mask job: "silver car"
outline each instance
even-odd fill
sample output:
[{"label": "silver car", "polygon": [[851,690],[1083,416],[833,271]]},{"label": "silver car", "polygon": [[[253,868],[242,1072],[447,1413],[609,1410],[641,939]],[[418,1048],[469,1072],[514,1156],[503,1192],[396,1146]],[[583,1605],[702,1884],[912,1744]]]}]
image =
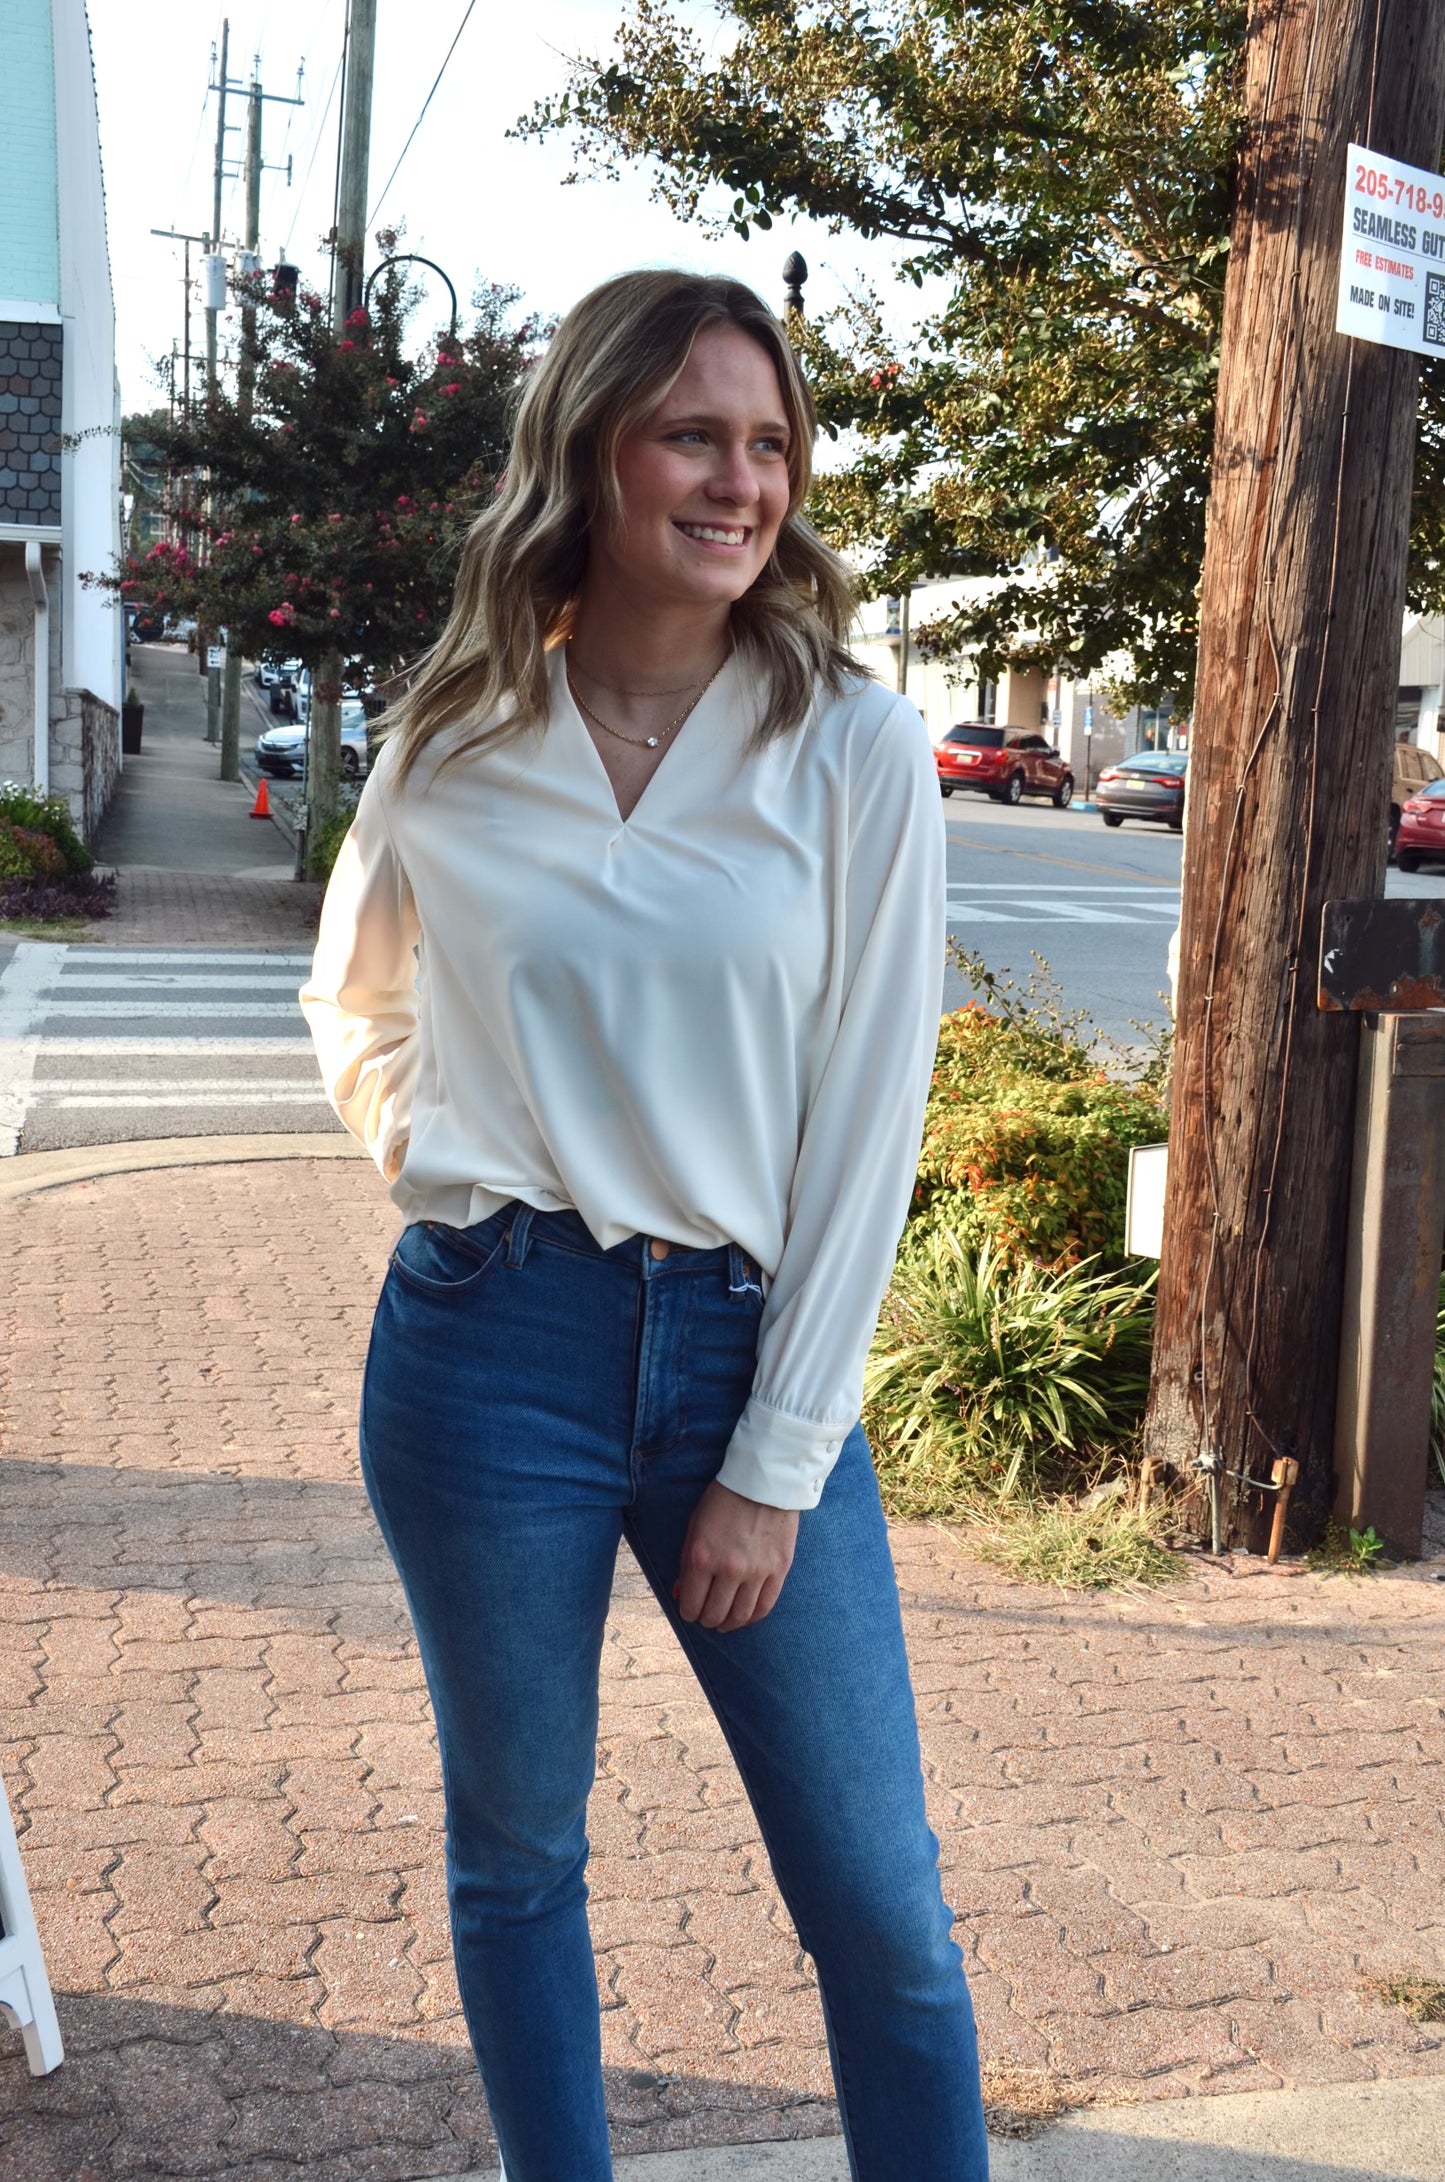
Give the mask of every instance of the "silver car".
[{"label": "silver car", "polygon": [[[255,745],[255,759],[259,769],[270,777],[289,778],[304,773],[309,721],[294,721],[263,731]],[[341,764],[343,777],[354,780],[362,777],[367,769],[368,757],[365,711],[359,699],[348,697],[343,702]]]}]

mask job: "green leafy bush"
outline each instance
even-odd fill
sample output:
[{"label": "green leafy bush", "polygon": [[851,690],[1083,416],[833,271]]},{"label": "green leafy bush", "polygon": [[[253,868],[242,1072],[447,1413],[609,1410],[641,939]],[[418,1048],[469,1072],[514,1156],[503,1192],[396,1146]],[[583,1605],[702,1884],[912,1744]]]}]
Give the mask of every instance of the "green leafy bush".
[{"label": "green leafy bush", "polygon": [[63,852],[50,835],[0,819],[0,879],[52,879],[66,875],[66,864]]},{"label": "green leafy bush", "polygon": [[1147,1395],[1154,1281],[1153,1267],[1119,1274],[1086,1265],[1044,1269],[1023,1256],[1009,1257],[988,1240],[976,1247],[946,1227],[934,1227],[897,1265],[865,1376],[864,1414],[890,1513],[958,1516],[971,1504],[1078,1486],[1084,1478],[1116,1466],[1132,1449]]},{"label": "green leafy bush", "polygon": [[42,796],[28,786],[0,782],[0,876],[7,878],[54,878],[90,872],[93,861],[75,829],[66,801],[58,795]]},{"label": "green leafy bush", "polygon": [[338,809],[314,835],[308,847],[308,869],[311,877],[324,883],[329,879],[342,844],[351,826],[359,798],[359,791],[343,786],[339,792]]},{"label": "green leafy bush", "polygon": [[1105,1069],[1080,1039],[1080,1018],[1061,1015],[1049,988],[1033,977],[1020,994],[973,958],[956,950],[954,958],[984,996],[943,1020],[925,1123],[918,1177],[902,1254],[910,1257],[925,1235],[944,1229],[974,1251],[987,1247],[999,1258],[1062,1268],[1095,1259],[1102,1268],[1122,1265],[1129,1149],[1134,1145],[1161,1141],[1167,1133],[1168,1113],[1156,1074],[1122,1077]]}]

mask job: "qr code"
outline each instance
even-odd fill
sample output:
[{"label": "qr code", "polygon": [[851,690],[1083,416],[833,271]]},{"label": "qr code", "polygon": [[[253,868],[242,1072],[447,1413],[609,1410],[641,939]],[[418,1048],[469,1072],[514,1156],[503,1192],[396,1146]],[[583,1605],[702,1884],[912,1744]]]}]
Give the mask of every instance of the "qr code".
[{"label": "qr code", "polygon": [[1431,272],[1426,275],[1425,302],[1422,335],[1424,342],[1445,349],[1445,275]]}]

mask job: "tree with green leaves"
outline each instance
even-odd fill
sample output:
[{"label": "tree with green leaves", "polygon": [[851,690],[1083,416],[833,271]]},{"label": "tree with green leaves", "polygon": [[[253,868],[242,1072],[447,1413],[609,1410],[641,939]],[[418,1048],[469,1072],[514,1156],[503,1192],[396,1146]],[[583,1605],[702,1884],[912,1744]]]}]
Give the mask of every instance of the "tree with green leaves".
[{"label": "tree with green leaves", "polygon": [[[928,578],[995,578],[919,635],[936,654],[1096,673],[1118,654],[1133,664],[1114,684],[1124,701],[1187,700],[1192,684],[1223,294],[1242,96],[1244,0],[719,0],[724,31],[714,50],[661,0],[632,0],[610,57],[574,57],[566,89],[519,124],[527,133],[571,132],[583,171],[650,161],[657,194],[678,213],[746,233],[792,214],[896,245],[907,278],[944,285],[941,303],[904,334],[870,294],[801,335],[824,426],[847,455],[819,479],[814,514],[827,537],[862,562],[874,593],[899,593]],[[1445,480],[1422,456],[1417,487],[1415,605],[1445,603]],[[1445,430],[1445,370],[1431,365],[1423,404],[1428,448]]]},{"label": "tree with green leaves", "polygon": [[[514,323],[516,291],[493,287],[478,290],[471,327],[410,350],[406,337],[410,297],[393,272],[379,284],[371,309],[354,313],[338,342],[319,295],[271,296],[258,286],[252,403],[222,390],[187,417],[151,419],[152,434],[174,473],[204,475],[210,482],[180,509],[177,537],[125,562],[118,585],[126,601],[227,628],[230,643],[251,658],[276,653],[299,658],[311,669],[317,703],[340,701],[340,662],[381,679],[437,638],[446,617],[462,538],[505,463],[512,411],[541,330],[533,318]],[[311,798],[313,828],[328,815]]]}]

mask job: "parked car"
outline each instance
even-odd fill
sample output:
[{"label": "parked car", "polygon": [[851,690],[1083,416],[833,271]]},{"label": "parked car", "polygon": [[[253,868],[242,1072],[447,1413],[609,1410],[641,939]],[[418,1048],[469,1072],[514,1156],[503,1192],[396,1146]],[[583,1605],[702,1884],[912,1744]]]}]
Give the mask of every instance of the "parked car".
[{"label": "parked car", "polygon": [[133,612],[130,622],[129,635],[132,640],[138,642],[158,641],[165,635],[166,627],[164,616],[154,610],[138,609]]},{"label": "parked car", "polygon": [[258,662],[255,669],[255,679],[261,688],[269,692],[284,682],[293,682],[302,670],[302,662],[298,659],[281,661],[272,657],[265,657]]},{"label": "parked car", "polygon": [[1428,785],[1445,778],[1445,769],[1434,756],[1409,741],[1397,741],[1394,750],[1394,768],[1389,823],[1389,853],[1395,855],[1402,822],[1402,814],[1410,799],[1419,797]]},{"label": "parked car", "polygon": [[1189,753],[1182,751],[1142,751],[1100,772],[1094,798],[1106,827],[1117,828],[1127,817],[1167,824],[1174,831],[1183,827]]},{"label": "parked car", "polygon": [[[270,777],[290,778],[304,771],[309,721],[296,721],[264,730],[255,745],[255,758],[259,769]],[[365,774],[368,762],[366,716],[360,700],[348,695],[343,701],[341,762],[343,777],[355,780]]]},{"label": "parked car", "polygon": [[1445,863],[1445,777],[1429,779],[1404,800],[1399,819],[1395,858],[1398,868],[1405,873],[1417,872],[1425,862]]},{"label": "parked car", "polygon": [[1058,751],[1042,736],[1026,729],[979,723],[962,723],[947,730],[934,746],[941,793],[947,798],[958,788],[975,790],[1013,806],[1025,795],[1047,795],[1057,808],[1066,808],[1073,799],[1074,777]]}]

